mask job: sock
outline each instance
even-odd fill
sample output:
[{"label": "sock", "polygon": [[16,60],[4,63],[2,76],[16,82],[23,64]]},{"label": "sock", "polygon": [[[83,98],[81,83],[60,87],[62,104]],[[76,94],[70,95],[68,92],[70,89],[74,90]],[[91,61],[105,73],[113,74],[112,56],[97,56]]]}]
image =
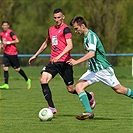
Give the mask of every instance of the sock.
[{"label": "sock", "polygon": [[80,100],[84,107],[86,112],[92,112],[92,109],[91,109],[89,101],[86,93],[84,92],[82,92],[78,95]]},{"label": "sock", "polygon": [[[89,92],[85,91],[89,100],[93,99],[92,98],[91,94]],[[71,94],[77,94],[76,90],[73,90],[75,91]]]},{"label": "sock", "polygon": [[24,77],[24,78],[27,82],[28,79],[25,73],[22,69],[20,69],[19,74]]},{"label": "sock", "polygon": [[49,106],[55,108],[54,104],[52,100],[52,95],[49,87],[48,84],[41,84],[42,88],[42,91],[45,98],[46,99]]},{"label": "sock", "polygon": [[89,100],[93,99],[92,98],[92,96],[89,92],[85,91]]},{"label": "sock", "polygon": [[4,71],[4,76],[5,84],[9,84],[8,83],[9,74],[8,71]]},{"label": "sock", "polygon": [[127,91],[125,95],[129,97],[133,98],[133,90],[132,90],[129,88],[127,88]]}]

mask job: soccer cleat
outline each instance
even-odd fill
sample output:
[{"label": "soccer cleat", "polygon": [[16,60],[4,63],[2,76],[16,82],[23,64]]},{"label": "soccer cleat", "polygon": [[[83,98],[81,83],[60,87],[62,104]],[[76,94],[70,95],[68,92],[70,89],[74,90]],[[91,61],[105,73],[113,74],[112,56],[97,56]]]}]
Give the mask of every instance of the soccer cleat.
[{"label": "soccer cleat", "polygon": [[51,113],[56,114],[57,112],[56,108],[55,108],[48,106],[48,108],[53,112]]},{"label": "soccer cleat", "polygon": [[31,79],[28,79],[27,82],[27,89],[30,89],[31,87]]},{"label": "soccer cleat", "polygon": [[93,113],[85,112],[83,113],[78,115],[75,117],[79,120],[92,119],[94,118],[94,114]]},{"label": "soccer cleat", "polygon": [[5,85],[0,86],[0,89],[9,89],[9,85],[7,84],[3,84]]},{"label": "soccer cleat", "polygon": [[91,108],[94,109],[96,104],[94,97],[94,93],[92,92],[90,92],[90,93],[92,97],[90,101],[89,100]]}]

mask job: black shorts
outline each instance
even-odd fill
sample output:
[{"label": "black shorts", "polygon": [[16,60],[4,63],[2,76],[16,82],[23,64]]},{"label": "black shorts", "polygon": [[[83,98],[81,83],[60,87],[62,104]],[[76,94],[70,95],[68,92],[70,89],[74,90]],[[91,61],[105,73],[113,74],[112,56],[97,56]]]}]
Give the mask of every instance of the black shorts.
[{"label": "black shorts", "polygon": [[52,76],[53,79],[59,72],[60,75],[63,79],[66,85],[73,85],[74,83],[73,74],[73,70],[72,65],[71,67],[68,63],[64,62],[60,62],[54,63],[52,64],[50,61],[49,64],[44,67],[41,72],[41,73],[46,72],[50,73]]},{"label": "black shorts", "polygon": [[2,62],[4,67],[7,67],[11,66],[15,69],[20,67],[20,65],[19,60],[17,55],[9,55],[4,53],[4,54]]}]

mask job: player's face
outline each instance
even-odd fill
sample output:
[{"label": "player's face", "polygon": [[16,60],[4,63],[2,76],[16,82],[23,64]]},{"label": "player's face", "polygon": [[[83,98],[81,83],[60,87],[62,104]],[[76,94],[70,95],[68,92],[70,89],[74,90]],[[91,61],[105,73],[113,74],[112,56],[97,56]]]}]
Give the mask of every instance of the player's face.
[{"label": "player's face", "polygon": [[60,26],[63,22],[65,17],[60,11],[59,13],[55,13],[53,17],[54,21],[55,21],[55,25],[58,27],[60,27]]},{"label": "player's face", "polygon": [[2,26],[3,30],[5,31],[9,28],[9,24],[7,23],[3,23]]},{"label": "player's face", "polygon": [[80,34],[80,35],[84,33],[83,29],[84,31],[82,24],[81,26],[79,25],[75,22],[73,25],[73,27],[75,31],[75,33]]}]

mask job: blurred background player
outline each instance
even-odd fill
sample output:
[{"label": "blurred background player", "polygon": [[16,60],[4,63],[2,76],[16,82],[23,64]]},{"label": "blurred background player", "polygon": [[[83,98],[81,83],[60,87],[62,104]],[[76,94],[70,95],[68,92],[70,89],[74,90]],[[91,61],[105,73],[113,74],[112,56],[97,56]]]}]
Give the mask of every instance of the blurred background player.
[{"label": "blurred background player", "polygon": [[8,81],[9,77],[8,71],[9,67],[10,66],[11,66],[24,78],[27,83],[27,88],[30,89],[31,85],[31,80],[29,79],[28,78],[25,73],[20,67],[20,65],[19,60],[17,54],[18,56],[18,52],[16,46],[16,45],[19,41],[17,37],[13,32],[10,28],[9,30],[10,25],[9,27],[9,22],[7,21],[3,21],[2,23],[2,27],[3,31],[0,33],[1,41],[2,41],[2,45],[1,45],[3,48],[4,53],[2,62],[3,64],[4,76],[5,84],[1,86],[0,87],[2,89],[9,89]]},{"label": "blurred background player", "polygon": [[125,87],[120,84],[116,77],[113,69],[111,64],[107,61],[105,51],[103,46],[100,40],[96,34],[94,32],[87,28],[87,25],[85,19],[80,16],[76,16],[71,20],[70,25],[74,27],[75,33],[82,35],[81,34],[85,35],[84,36],[84,45],[88,53],[86,54],[82,57],[77,60],[71,59],[68,61],[70,65],[76,65],[80,63],[88,60],[89,64],[89,70],[87,70],[87,72],[83,74],[76,85],[76,90],[78,94],[80,100],[85,108],[85,112],[81,114],[76,116],[76,118],[82,120],[90,118],[90,119],[94,117],[94,113],[93,113],[89,103],[88,100],[87,96],[84,90],[89,86],[96,82],[98,82],[100,81],[109,86],[113,89],[116,93],[125,95],[131,98],[133,98],[133,90],[130,89]]},{"label": "blurred background player", "polygon": [[[59,73],[60,75],[63,79],[66,85],[67,91],[74,94],[78,94],[77,93],[74,89],[73,71],[72,66],[67,63],[66,62],[71,58],[70,53],[73,47],[72,40],[72,35],[70,29],[64,22],[65,17],[63,11],[59,8],[60,9],[55,9],[53,13],[53,17],[55,24],[55,25],[49,28],[48,31],[48,35],[46,39],[39,49],[29,60],[29,64],[31,64],[31,61],[35,59],[39,54],[45,50],[49,43],[51,46],[51,53],[50,60],[49,64],[45,65],[47,66],[43,68],[42,73],[41,71],[42,76],[40,80],[41,85],[44,96],[48,103],[48,108],[50,108],[54,114],[57,112],[57,111],[54,104],[52,99],[52,95],[48,84],[51,80],[53,78]],[[92,92],[90,93],[86,92],[92,108],[92,110],[95,106],[94,93]]]}]

